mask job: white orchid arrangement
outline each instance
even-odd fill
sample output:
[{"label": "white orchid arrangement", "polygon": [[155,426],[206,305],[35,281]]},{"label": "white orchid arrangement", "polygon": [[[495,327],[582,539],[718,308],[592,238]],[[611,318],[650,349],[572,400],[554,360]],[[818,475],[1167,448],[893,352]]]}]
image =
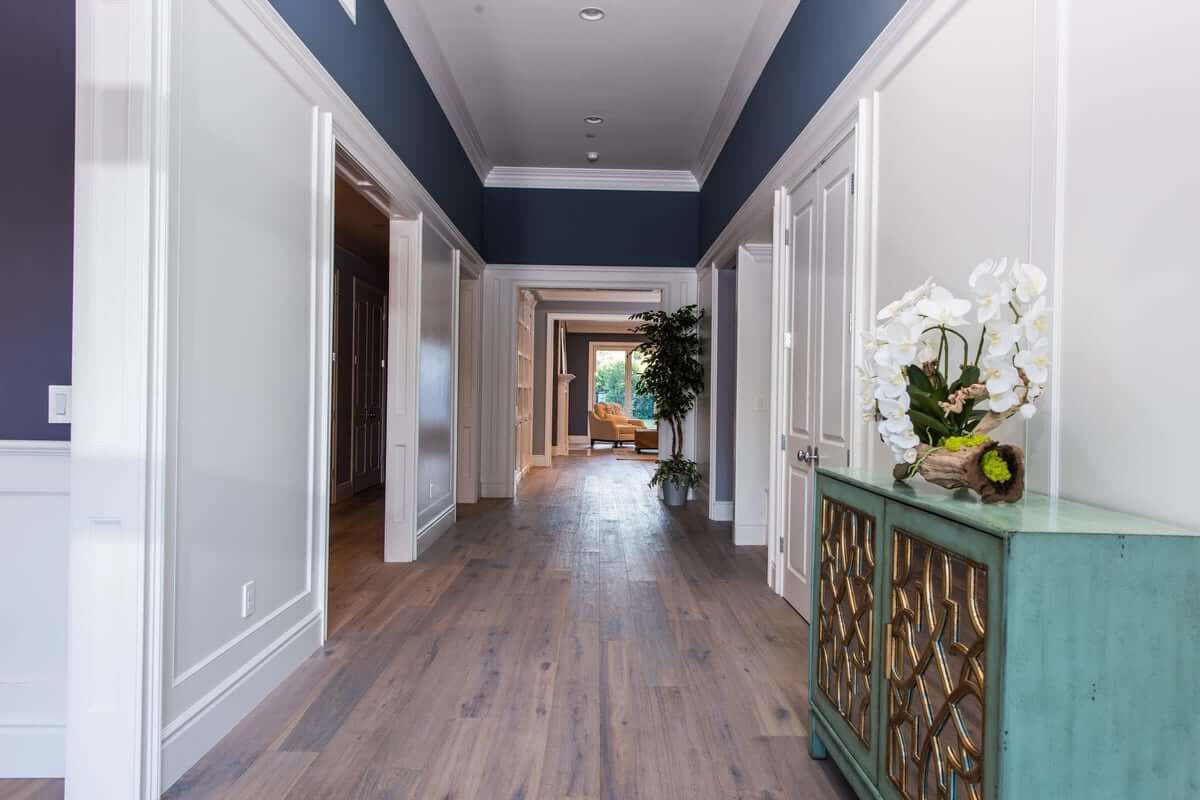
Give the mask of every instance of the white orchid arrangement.
[{"label": "white orchid arrangement", "polygon": [[[865,337],[865,362],[860,368],[864,409],[899,464],[911,465],[910,475],[931,452],[980,446],[990,441],[985,434],[1016,413],[1027,419],[1036,414],[1035,402],[1043,392],[1049,376],[1049,341],[1051,313],[1046,300],[1047,278],[1041,269],[1028,263],[988,260],[976,266],[968,281],[976,301],[961,299],[929,280],[878,312],[879,326]],[[983,326],[974,348],[959,329],[968,325],[973,307],[976,322]],[[997,462],[989,478],[1002,482],[1006,468]],[[951,378],[952,365],[958,366],[958,375]]]}]

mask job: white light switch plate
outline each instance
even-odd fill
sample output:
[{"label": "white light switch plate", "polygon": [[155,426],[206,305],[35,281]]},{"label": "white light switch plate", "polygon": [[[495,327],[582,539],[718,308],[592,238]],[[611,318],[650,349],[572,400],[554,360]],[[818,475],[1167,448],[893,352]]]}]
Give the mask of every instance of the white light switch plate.
[{"label": "white light switch plate", "polygon": [[48,386],[48,423],[53,424],[69,424],[71,420],[71,386],[52,385]]},{"label": "white light switch plate", "polygon": [[254,581],[250,581],[243,585],[242,590],[242,618],[245,619],[253,615],[255,608],[256,594]]}]

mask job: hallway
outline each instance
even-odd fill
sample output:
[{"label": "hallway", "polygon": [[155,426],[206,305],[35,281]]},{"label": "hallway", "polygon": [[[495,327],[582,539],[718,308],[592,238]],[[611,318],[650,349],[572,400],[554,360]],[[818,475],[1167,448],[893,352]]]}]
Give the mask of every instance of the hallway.
[{"label": "hallway", "polygon": [[764,585],[765,553],[760,549],[732,550],[728,525],[710,523],[690,511],[673,515],[644,486],[652,465],[600,455],[558,459],[559,467],[532,471],[517,502],[491,501],[461,508],[458,526],[416,564],[382,566],[372,545],[362,545],[383,497],[354,502],[334,515],[335,581],[354,592],[331,611],[331,640],[167,793],[169,798],[428,798],[440,797],[557,798],[817,798],[853,796],[830,762],[812,762],[807,755],[806,624]]}]

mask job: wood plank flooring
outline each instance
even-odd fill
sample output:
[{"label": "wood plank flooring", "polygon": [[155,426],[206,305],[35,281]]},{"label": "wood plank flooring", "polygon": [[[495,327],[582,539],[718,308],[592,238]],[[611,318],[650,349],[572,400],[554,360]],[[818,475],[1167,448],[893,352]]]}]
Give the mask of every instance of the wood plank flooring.
[{"label": "wood plank flooring", "polygon": [[331,552],[331,638],[321,650],[164,795],[175,800],[210,798],[555,798],[634,800],[638,798],[850,798],[854,795],[830,762],[814,762],[807,756],[806,624],[765,586],[766,549],[732,547],[730,525],[709,522],[695,509],[667,510],[645,486],[652,465],[603,453],[556,460],[556,468],[531,472],[517,501],[488,501],[460,508],[459,524],[415,565],[382,564],[382,494],[361,497],[335,508]]}]

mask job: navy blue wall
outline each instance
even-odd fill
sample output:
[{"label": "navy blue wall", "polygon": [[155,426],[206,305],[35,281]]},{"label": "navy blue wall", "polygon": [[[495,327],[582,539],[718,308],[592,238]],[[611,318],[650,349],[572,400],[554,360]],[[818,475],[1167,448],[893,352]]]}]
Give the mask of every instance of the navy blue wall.
[{"label": "navy blue wall", "polygon": [[357,0],[357,24],[353,23],[336,0],[269,0],[309,48],[473,245],[479,250],[482,245],[482,186],[467,156],[383,0]]},{"label": "navy blue wall", "polygon": [[484,255],[488,263],[614,266],[694,267],[697,260],[699,193],[596,190],[485,189]]},{"label": "navy blue wall", "polygon": [[0,133],[6,157],[0,187],[0,439],[67,440],[70,426],[47,424],[47,385],[71,383],[71,327],[72,305],[75,27],[75,0],[42,0],[32,3],[18,3],[5,10],[0,32],[0,105],[12,114]]},{"label": "navy blue wall", "polygon": [[905,0],[801,0],[793,17],[765,67],[702,190],[700,212],[700,252],[707,249],[903,4]]}]

